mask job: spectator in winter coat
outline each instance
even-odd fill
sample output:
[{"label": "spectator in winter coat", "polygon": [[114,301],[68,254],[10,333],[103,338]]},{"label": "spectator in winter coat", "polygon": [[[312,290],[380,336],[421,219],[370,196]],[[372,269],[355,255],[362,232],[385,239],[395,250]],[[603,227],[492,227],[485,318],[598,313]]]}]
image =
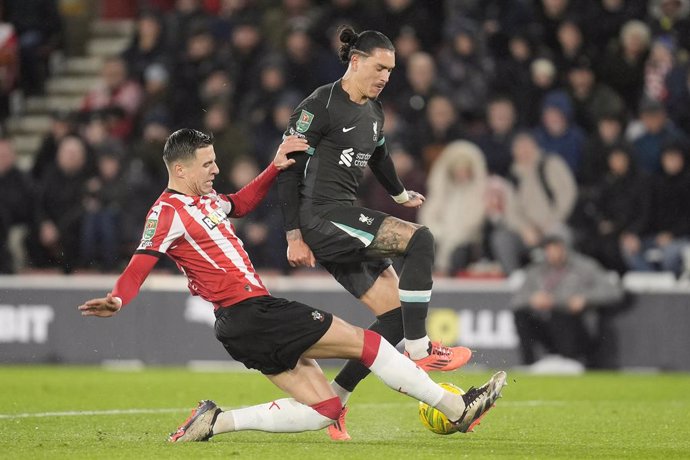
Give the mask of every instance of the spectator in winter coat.
[{"label": "spectator in winter coat", "polygon": [[419,214],[419,222],[429,228],[434,235],[436,243],[436,269],[451,275],[467,267],[481,242],[484,219],[484,200],[487,178],[486,164],[482,153],[476,145],[466,141],[456,141],[451,143],[443,150],[431,169],[427,184],[427,199]]},{"label": "spectator in winter coat", "polygon": [[[558,155],[544,155],[531,133],[522,132],[515,136],[512,146],[513,162],[511,169],[511,178],[515,191],[515,214],[516,224],[508,228],[498,228],[490,237],[491,252],[500,264],[504,272],[508,274],[520,267],[529,250],[536,248],[545,234],[556,231],[566,232],[565,228],[566,222],[573,208],[577,194],[577,187],[573,176],[564,161]],[[517,232],[511,228],[519,228]]]}]

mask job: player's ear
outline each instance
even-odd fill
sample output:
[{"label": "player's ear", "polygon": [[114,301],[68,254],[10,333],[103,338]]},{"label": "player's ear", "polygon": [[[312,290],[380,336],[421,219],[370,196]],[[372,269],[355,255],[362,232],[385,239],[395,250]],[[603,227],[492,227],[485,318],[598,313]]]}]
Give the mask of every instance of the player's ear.
[{"label": "player's ear", "polygon": [[357,71],[359,65],[361,61],[362,57],[359,53],[352,53],[352,55],[350,61],[350,65],[353,71]]},{"label": "player's ear", "polygon": [[178,162],[173,165],[173,171],[174,177],[178,178],[182,178],[185,176],[186,170],[185,165],[182,163]]}]

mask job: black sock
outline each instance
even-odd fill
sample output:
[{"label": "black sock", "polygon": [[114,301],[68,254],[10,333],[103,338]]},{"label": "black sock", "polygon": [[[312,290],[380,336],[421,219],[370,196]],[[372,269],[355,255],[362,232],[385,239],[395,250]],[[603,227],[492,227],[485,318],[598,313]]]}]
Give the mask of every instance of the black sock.
[{"label": "black sock", "polygon": [[421,227],[413,235],[409,242],[405,253],[399,282],[400,296],[403,313],[404,334],[406,339],[412,340],[421,338],[426,335],[426,320],[433,282],[432,277],[434,258],[434,238],[428,227]]},{"label": "black sock", "polygon": [[[396,345],[403,339],[403,328],[402,309],[399,307],[378,316],[376,321],[370,325],[368,329],[378,333],[391,344]],[[334,379],[336,383],[346,390],[352,392],[358,383],[366,377],[371,371],[358,360],[349,360]]]}]

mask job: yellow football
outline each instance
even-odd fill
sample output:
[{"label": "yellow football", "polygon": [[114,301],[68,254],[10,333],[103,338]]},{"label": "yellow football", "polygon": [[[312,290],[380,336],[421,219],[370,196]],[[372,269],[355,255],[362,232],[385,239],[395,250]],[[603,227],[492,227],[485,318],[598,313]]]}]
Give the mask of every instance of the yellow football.
[{"label": "yellow football", "polygon": [[[419,402],[419,407],[418,409],[419,417],[422,423],[426,428],[435,433],[445,435],[451,434],[457,432],[456,428],[453,425],[443,413],[423,402]],[[460,394],[464,394],[464,390],[451,383],[446,382],[438,384],[443,387],[443,388],[453,393]]]}]

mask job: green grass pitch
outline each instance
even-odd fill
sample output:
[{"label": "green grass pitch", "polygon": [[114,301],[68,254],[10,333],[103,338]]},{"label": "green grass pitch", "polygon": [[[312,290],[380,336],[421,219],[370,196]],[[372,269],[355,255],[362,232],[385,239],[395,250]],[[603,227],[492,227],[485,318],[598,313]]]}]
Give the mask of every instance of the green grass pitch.
[{"label": "green grass pitch", "polygon": [[[389,390],[373,376],[365,380],[352,398],[348,424],[353,440],[344,444],[330,441],[324,431],[290,434],[246,432],[221,435],[206,443],[173,445],[166,442],[166,435],[184,420],[199,399],[213,399],[223,407],[249,405],[283,397],[261,374],[246,372],[200,373],[175,368],[149,369],[142,371],[108,371],[93,367],[47,367],[15,366],[0,368],[0,458],[14,459],[23,458],[155,458],[350,459],[551,458],[690,458],[690,374],[657,375],[593,373],[578,377],[548,377],[511,373],[503,397],[474,433],[439,436],[425,430],[417,418],[417,402]],[[456,372],[432,375],[436,380],[454,382],[464,388],[485,381],[489,374]]]}]

